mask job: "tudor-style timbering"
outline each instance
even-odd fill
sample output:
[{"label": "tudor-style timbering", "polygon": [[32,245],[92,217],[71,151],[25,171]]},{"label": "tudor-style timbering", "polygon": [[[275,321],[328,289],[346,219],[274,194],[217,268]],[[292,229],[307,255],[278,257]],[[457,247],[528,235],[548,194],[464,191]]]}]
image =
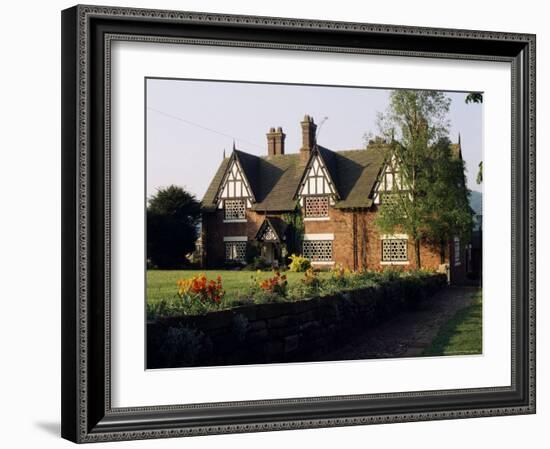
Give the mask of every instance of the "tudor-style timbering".
[{"label": "tudor-style timbering", "polygon": [[392,156],[390,160],[386,163],[382,169],[374,190],[375,191],[373,199],[375,204],[379,204],[385,201],[392,201],[395,195],[404,190],[404,182],[400,168],[395,156]]},{"label": "tudor-style timbering", "polygon": [[235,198],[245,198],[250,199],[252,196],[250,187],[243,175],[242,169],[236,158],[233,158],[227,172],[223,183],[220,189],[219,197],[220,199]]},{"label": "tudor-style timbering", "polygon": [[316,153],[309,162],[298,194],[300,198],[310,195],[325,195],[333,197],[336,195],[336,190],[332,183],[326,166],[319,153]]},{"label": "tudor-style timbering", "polygon": [[220,187],[218,197],[218,208],[224,210],[224,218],[226,222],[233,222],[246,221],[246,209],[250,208],[252,204],[252,192],[237,158],[234,153],[225,174],[223,182]]},{"label": "tudor-style timbering", "polygon": [[[260,254],[269,262],[287,263],[285,254],[292,246],[292,251],[299,250],[317,266],[324,268],[336,265],[358,270],[384,268],[388,265],[397,265],[404,269],[416,269],[414,241],[407,236],[397,234],[390,236],[381,235],[375,223],[380,202],[390,201],[397,195],[407,195],[396,158],[386,159],[391,149],[390,144],[381,140],[369,144],[367,149],[334,151],[316,144],[314,120],[308,115],[301,124],[303,141],[299,152],[285,152],[283,131],[276,128],[269,129],[266,156],[258,156],[235,149],[230,157],[221,163],[203,199],[203,262],[205,267],[217,268],[227,263],[245,263],[246,256],[261,250]],[[440,269],[443,263],[448,264],[453,283],[464,277],[466,263],[456,264],[462,260],[464,242],[452,240],[442,247],[422,241],[420,247],[422,267],[434,270]],[[297,206],[301,208],[303,219],[303,240],[296,242],[292,225]]]},{"label": "tudor-style timbering", "polygon": [[303,213],[305,220],[329,220],[329,207],[334,204],[334,199],[336,196],[336,189],[331,179],[327,168],[319,152],[314,152],[305,170],[298,192],[298,197]]}]

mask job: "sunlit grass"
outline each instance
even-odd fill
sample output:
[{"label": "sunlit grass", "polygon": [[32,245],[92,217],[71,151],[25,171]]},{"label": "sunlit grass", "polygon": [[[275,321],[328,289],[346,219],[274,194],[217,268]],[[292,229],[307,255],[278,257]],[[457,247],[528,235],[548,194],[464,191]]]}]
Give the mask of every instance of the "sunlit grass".
[{"label": "sunlit grass", "polygon": [[[250,285],[252,275],[259,280],[274,276],[274,272],[264,272],[258,273],[253,271],[237,270],[147,270],[147,302],[152,303],[156,302],[162,299],[174,298],[177,293],[176,281],[180,279],[189,278],[204,272],[208,279],[216,279],[219,274],[222,278],[223,287],[226,293],[226,298],[230,300],[239,296],[239,293],[244,294],[248,289]],[[284,273],[288,279],[289,286],[299,282],[304,277],[304,273],[299,273],[287,271]],[[320,277],[330,276],[330,273],[320,273]]]},{"label": "sunlit grass", "polygon": [[429,348],[423,351],[423,355],[429,356],[446,355],[457,355],[478,354],[482,354],[482,294],[480,290],[475,296],[474,303],[465,308],[460,310],[442,327]]}]

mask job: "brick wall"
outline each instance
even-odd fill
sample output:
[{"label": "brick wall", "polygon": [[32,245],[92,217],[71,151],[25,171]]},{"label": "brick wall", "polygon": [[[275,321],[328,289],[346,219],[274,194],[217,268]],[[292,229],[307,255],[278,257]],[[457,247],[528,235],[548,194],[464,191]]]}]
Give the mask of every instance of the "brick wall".
[{"label": "brick wall", "polygon": [[214,212],[208,213],[203,213],[202,219],[203,235],[204,260],[203,265],[208,268],[222,266],[225,261],[225,254],[224,237],[235,236],[247,236],[248,241],[252,241],[255,237],[262,223],[264,218],[263,214],[259,214],[254,211],[247,210],[247,223],[224,223],[224,211],[219,209]]},{"label": "brick wall", "polygon": [[[385,268],[389,266],[381,263],[381,245],[380,234],[374,222],[377,212],[377,206],[369,210],[350,211],[329,208],[329,220],[315,221],[304,221],[305,234],[320,234],[327,233],[334,234],[333,249],[333,258],[335,262],[351,269],[366,269],[373,270]],[[214,267],[224,265],[224,256],[223,236],[247,236],[250,242],[254,239],[264,218],[263,214],[247,210],[247,223],[223,223],[223,210],[203,215],[203,225],[206,236],[203,240],[207,267]],[[421,247],[421,260],[422,268],[433,270],[437,270],[442,262],[439,245],[431,245],[426,242]],[[396,267],[408,270],[416,268],[414,243],[409,239],[408,250],[409,263],[405,265],[396,265]],[[445,263],[449,263],[452,248],[446,247],[444,258]],[[455,276],[458,280],[459,269]]]},{"label": "brick wall", "polygon": [[[333,254],[335,262],[351,269],[377,269],[389,266],[381,264],[381,246],[380,233],[375,223],[377,209],[375,205],[371,210],[348,211],[330,208],[328,221],[305,221],[305,233],[334,233]],[[421,246],[421,263],[423,268],[437,270],[441,262],[441,257],[439,245],[431,245],[426,242]],[[404,269],[416,269],[414,243],[409,239],[408,250],[409,264],[398,266]],[[445,251],[444,259],[448,262],[449,252]]]}]

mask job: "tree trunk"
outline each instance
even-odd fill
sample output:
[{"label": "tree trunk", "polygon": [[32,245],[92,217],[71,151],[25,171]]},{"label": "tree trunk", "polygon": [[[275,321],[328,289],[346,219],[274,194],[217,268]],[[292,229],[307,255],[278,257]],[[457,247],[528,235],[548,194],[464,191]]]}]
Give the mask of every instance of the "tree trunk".
[{"label": "tree trunk", "polygon": [[420,247],[420,239],[415,239],[415,255],[416,269],[419,270],[421,269]]}]

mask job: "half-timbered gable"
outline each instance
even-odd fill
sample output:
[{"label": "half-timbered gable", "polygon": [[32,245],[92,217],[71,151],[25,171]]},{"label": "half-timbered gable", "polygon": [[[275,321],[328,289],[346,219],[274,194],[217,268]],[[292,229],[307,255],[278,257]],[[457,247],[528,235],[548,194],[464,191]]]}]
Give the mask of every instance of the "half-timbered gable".
[{"label": "half-timbered gable", "polygon": [[334,200],[338,195],[334,183],[319,151],[315,151],[312,155],[310,160],[305,170],[303,178],[298,191],[298,197],[324,195],[332,197]]},{"label": "half-timbered gable", "polygon": [[328,217],[329,213],[329,207],[334,205],[339,196],[336,185],[320,150],[313,151],[303,174],[297,193],[297,198],[306,219],[319,219]]},{"label": "half-timbered gable", "polygon": [[234,151],[227,166],[223,180],[219,188],[217,196],[217,208],[224,210],[224,220],[229,221],[246,220],[246,210],[251,208],[254,201],[254,195],[251,187],[239,158],[238,153]]},{"label": "half-timbered gable", "polygon": [[386,161],[380,171],[380,174],[374,189],[374,193],[373,200],[375,204],[379,204],[385,201],[395,201],[395,195],[399,195],[406,191],[405,181],[403,175],[400,165],[395,155],[391,155]]}]

